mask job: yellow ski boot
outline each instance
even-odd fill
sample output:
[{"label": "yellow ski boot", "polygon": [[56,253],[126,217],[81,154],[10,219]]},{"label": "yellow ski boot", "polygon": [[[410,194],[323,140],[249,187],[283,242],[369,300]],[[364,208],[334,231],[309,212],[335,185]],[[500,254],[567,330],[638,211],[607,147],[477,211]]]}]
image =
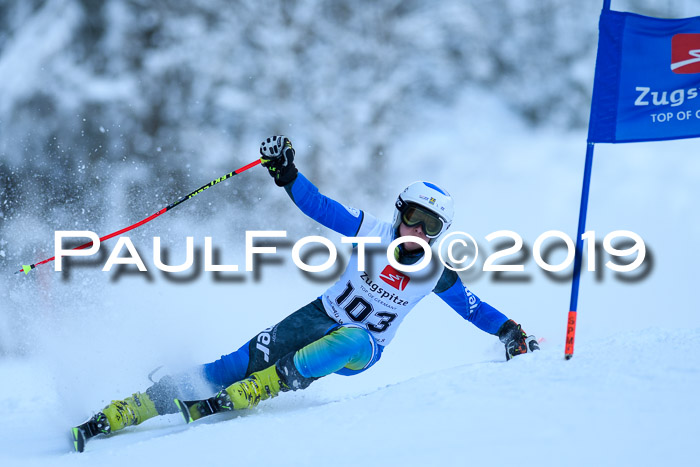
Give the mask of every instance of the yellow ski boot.
[{"label": "yellow ski boot", "polygon": [[107,435],[120,430],[127,426],[139,424],[148,419],[158,415],[154,404],[147,394],[140,393],[136,393],[128,397],[123,400],[113,401],[100,412],[97,413],[81,425],[72,428],[72,432],[74,443],[74,447],[77,452],[83,452],[87,441],[91,438],[100,434]]},{"label": "yellow ski boot", "polygon": [[122,400],[113,401],[101,411],[108,421],[110,433],[120,430],[128,426],[137,425],[148,419],[158,415],[157,411],[154,404],[146,393],[136,393]]},{"label": "yellow ski boot", "polygon": [[183,401],[178,399],[174,400],[186,422],[190,423],[203,417],[224,411],[248,409],[254,407],[261,401],[277,396],[280,392],[290,390],[281,379],[274,364],[266,369],[253,373],[248,377],[229,386],[211,398],[193,401]]},{"label": "yellow ski boot", "polygon": [[260,401],[275,397],[282,391],[288,389],[281,380],[274,364],[266,369],[253,373],[247,378],[237,382],[227,387],[225,391],[230,399],[233,410],[237,410],[248,409],[257,406]]}]

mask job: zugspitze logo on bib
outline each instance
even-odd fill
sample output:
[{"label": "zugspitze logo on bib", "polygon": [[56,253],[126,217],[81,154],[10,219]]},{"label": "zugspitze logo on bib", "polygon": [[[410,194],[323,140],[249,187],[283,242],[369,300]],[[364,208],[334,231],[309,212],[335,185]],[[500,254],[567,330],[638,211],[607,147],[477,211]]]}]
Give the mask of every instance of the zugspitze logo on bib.
[{"label": "zugspitze logo on bib", "polygon": [[384,282],[401,291],[405,289],[410,279],[409,277],[394,269],[391,265],[387,265],[384,269],[380,275],[380,277]]},{"label": "zugspitze logo on bib", "polygon": [[681,74],[691,74],[700,73],[700,33],[695,34],[677,34],[672,37],[671,46],[672,46],[671,63],[671,69],[674,73]]}]

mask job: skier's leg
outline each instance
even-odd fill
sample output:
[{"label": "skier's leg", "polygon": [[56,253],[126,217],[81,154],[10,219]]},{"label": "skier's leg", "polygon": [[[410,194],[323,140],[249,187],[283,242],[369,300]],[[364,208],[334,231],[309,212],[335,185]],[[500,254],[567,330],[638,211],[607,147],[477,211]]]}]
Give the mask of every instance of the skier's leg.
[{"label": "skier's leg", "polygon": [[[113,401],[95,416],[105,415],[111,433],[127,426],[139,424],[154,416],[179,412],[174,399],[188,400],[197,398],[228,386],[234,382],[243,380],[255,372],[269,368],[276,361],[286,354],[291,353],[324,336],[337,323],[327,316],[319,299],[317,299],[296,311],[275,326],[265,329],[237,350],[213,362],[194,369],[190,372],[173,375],[166,375],[144,392],[135,394],[122,400]],[[276,396],[280,389],[272,371],[259,374],[257,382]],[[257,393],[254,389],[245,389],[243,395],[236,393],[238,399]],[[257,399],[267,399],[267,390]]]},{"label": "skier's leg", "polygon": [[153,416],[175,413],[179,410],[173,400],[195,398],[192,394],[201,392],[202,379],[207,387],[205,391],[209,393],[225,387],[240,408],[255,406],[261,400],[276,396],[280,391],[302,389],[318,378],[342,369],[360,371],[378,359],[377,346],[369,333],[361,328],[340,326],[327,316],[319,299],[315,300],[292,314],[276,325],[263,331],[234,352],[190,372],[164,377],[145,391],[111,403],[95,416],[105,415],[109,426],[108,432],[114,432],[127,426],[139,424]]},{"label": "skier's leg", "polygon": [[158,413],[153,402],[146,393],[140,393],[138,392],[122,400],[115,400],[105,407],[102,411],[109,424],[109,433],[114,432],[122,429],[127,426],[139,424],[148,419],[158,415]]},{"label": "skier's leg", "polygon": [[363,328],[357,326],[341,325],[324,337],[306,346],[295,353],[293,358],[294,364],[302,376],[309,378],[319,378],[332,373],[356,373],[368,368],[378,360],[382,351],[371,334]]},{"label": "skier's leg", "polygon": [[111,433],[132,425],[137,425],[148,419],[161,415],[178,412],[178,410],[173,401],[175,398],[190,399],[197,397],[201,394],[209,394],[213,389],[205,380],[200,367],[188,372],[173,375],[166,375],[143,392],[138,392],[122,400],[114,400],[99,413],[94,416],[98,418],[106,418],[106,431]]},{"label": "skier's leg", "polygon": [[231,403],[231,408],[237,410],[255,407],[260,401],[276,396],[282,391],[305,389],[316,379],[346,369],[356,372],[364,370],[377,361],[381,352],[373,337],[363,328],[346,326],[342,326],[295,352],[291,352],[284,356],[274,365],[253,373],[248,377],[225,388]]},{"label": "skier's leg", "polygon": [[249,376],[253,373],[267,368],[288,353],[296,351],[321,338],[338,324],[326,314],[321,301],[317,299],[296,311],[277,324],[259,333],[235,352],[223,356],[214,362],[204,365],[204,373],[207,380],[218,389],[224,388]]}]

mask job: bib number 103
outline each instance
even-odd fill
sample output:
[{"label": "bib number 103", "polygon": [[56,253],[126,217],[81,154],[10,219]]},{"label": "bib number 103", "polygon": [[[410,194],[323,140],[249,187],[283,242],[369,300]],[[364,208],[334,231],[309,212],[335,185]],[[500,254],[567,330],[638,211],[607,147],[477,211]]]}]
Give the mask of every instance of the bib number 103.
[{"label": "bib number 103", "polygon": [[397,317],[397,314],[386,312],[374,312],[373,305],[360,295],[352,295],[354,288],[349,280],[344,290],[335,300],[338,305],[342,306],[349,317],[356,322],[363,322],[371,316],[376,316],[381,319],[375,323],[367,323],[367,328],[371,331],[379,333],[385,331]]}]

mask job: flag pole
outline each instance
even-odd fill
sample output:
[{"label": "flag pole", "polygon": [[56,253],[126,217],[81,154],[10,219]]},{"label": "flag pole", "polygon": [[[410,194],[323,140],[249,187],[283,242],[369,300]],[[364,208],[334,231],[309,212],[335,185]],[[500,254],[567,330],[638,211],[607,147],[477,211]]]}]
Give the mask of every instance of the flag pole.
[{"label": "flag pole", "polygon": [[577,234],[574,264],[574,273],[572,283],[570,304],[568,318],[565,351],[565,359],[568,360],[573,357],[577,314],[577,307],[581,268],[582,264],[583,236],[585,230],[589,193],[593,157],[594,153],[594,142],[588,142],[587,146],[582,191]]},{"label": "flag pole", "polygon": [[[589,136],[587,144],[584,173],[581,196],[574,262],[574,270],[572,282],[569,311],[567,321],[567,328],[565,344],[565,359],[568,360],[573,357],[577,315],[578,297],[580,285],[580,279],[582,262],[583,242],[583,235],[585,231],[592,166],[594,151],[594,143],[591,138],[591,123],[589,120]],[[611,7],[611,0],[603,0],[603,11],[610,11]],[[593,104],[591,107],[591,121],[593,118]]]}]

